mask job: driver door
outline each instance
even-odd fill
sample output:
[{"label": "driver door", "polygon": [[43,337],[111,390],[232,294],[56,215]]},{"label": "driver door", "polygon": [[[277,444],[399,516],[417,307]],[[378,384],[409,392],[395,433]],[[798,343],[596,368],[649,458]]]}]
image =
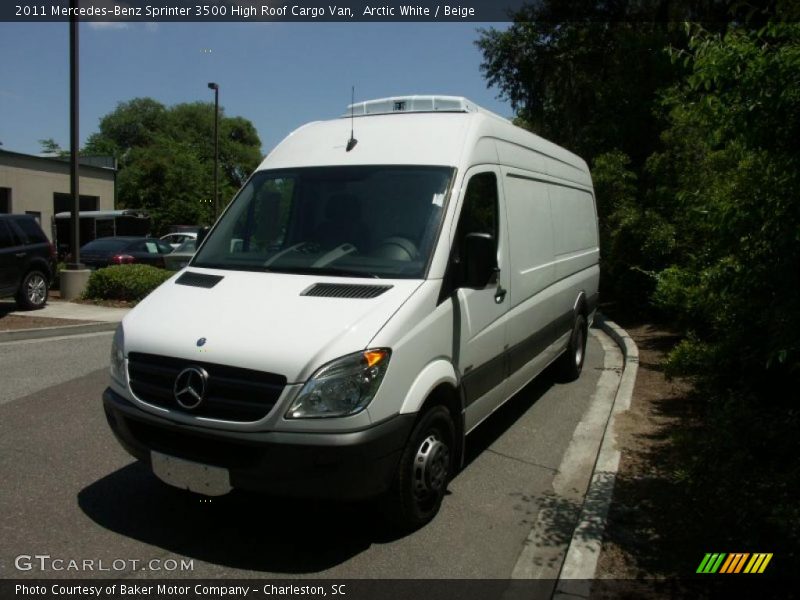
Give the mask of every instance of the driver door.
[{"label": "driver door", "polygon": [[466,431],[471,430],[492,412],[505,398],[505,384],[507,376],[506,357],[506,315],[508,307],[507,292],[509,285],[508,250],[503,201],[499,186],[500,174],[496,167],[484,166],[468,170],[460,204],[461,208],[454,243],[454,265],[461,263],[466,235],[470,233],[490,233],[495,240],[498,270],[483,289],[459,288],[454,295],[455,325],[455,361],[464,388],[466,409]]}]

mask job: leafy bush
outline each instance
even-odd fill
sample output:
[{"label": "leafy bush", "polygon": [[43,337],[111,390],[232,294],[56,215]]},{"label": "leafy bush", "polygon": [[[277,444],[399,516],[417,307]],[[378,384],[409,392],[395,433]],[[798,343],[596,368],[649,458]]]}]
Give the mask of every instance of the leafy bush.
[{"label": "leafy bush", "polygon": [[673,316],[695,338],[675,350],[668,365],[673,372],[714,380],[718,389],[750,390],[763,401],[773,402],[784,394],[770,394],[770,388],[790,389],[800,381],[800,298],[797,294],[800,269],[800,207],[796,191],[800,183],[800,157],[796,149],[800,124],[800,24],[774,24],[752,32],[732,25],[725,34],[713,34],[697,28],[683,57],[691,71],[685,83],[674,87],[666,97],[670,110],[670,127],[662,137],[668,148],[660,158],[662,168],[670,163],[676,186],[672,219],[678,233],[674,265],[659,273],[654,302]]},{"label": "leafy bush", "polygon": [[94,271],[91,275],[85,292],[83,296],[85,299],[120,300],[138,302],[174,274],[171,272],[148,265],[132,264],[112,266]]},{"label": "leafy bush", "polygon": [[639,190],[639,183],[636,173],[630,168],[631,159],[618,149],[595,157],[592,168],[600,224],[600,246],[602,251],[601,270],[601,295],[605,300],[614,299],[625,312],[640,312],[650,308],[650,298],[657,282],[656,273],[669,264],[675,246],[676,230],[651,197],[644,194]]}]

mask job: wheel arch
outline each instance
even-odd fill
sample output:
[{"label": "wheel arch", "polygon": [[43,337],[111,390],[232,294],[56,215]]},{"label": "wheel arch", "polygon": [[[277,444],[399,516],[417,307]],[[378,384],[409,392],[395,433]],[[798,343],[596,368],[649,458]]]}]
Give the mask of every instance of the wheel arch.
[{"label": "wheel arch", "polygon": [[573,305],[573,314],[576,318],[579,315],[581,315],[588,319],[588,302],[586,294],[584,290],[581,290],[578,294]]},{"label": "wheel arch", "polygon": [[449,411],[455,427],[456,443],[456,456],[453,463],[457,468],[461,466],[464,454],[464,400],[458,384],[458,379],[452,363],[444,359],[438,359],[427,365],[419,374],[409,389],[400,410],[400,414],[417,413],[418,417],[424,414],[429,408],[439,405],[444,406]]}]

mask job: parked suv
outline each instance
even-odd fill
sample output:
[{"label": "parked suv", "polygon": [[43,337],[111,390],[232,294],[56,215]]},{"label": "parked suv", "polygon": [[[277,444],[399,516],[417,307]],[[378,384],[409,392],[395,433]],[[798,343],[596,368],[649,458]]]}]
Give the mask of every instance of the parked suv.
[{"label": "parked suv", "polygon": [[47,301],[49,288],[55,272],[55,248],[48,240],[32,215],[0,215],[0,297],[14,295],[19,306],[24,309],[37,309],[43,307]]}]

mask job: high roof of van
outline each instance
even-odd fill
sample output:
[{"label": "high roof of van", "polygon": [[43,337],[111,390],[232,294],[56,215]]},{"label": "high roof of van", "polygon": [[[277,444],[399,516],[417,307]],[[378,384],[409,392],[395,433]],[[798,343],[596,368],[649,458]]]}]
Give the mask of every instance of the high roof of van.
[{"label": "high roof of van", "polygon": [[[271,151],[260,165],[258,170],[318,166],[382,164],[389,165],[427,165],[450,166],[463,169],[480,164],[505,164],[591,186],[586,162],[572,153],[534,134],[515,126],[509,121],[479,106],[465,98],[453,96],[400,96],[367,101],[349,105],[342,116],[331,120],[308,123],[293,132]],[[352,131],[357,142],[347,151]]]}]

